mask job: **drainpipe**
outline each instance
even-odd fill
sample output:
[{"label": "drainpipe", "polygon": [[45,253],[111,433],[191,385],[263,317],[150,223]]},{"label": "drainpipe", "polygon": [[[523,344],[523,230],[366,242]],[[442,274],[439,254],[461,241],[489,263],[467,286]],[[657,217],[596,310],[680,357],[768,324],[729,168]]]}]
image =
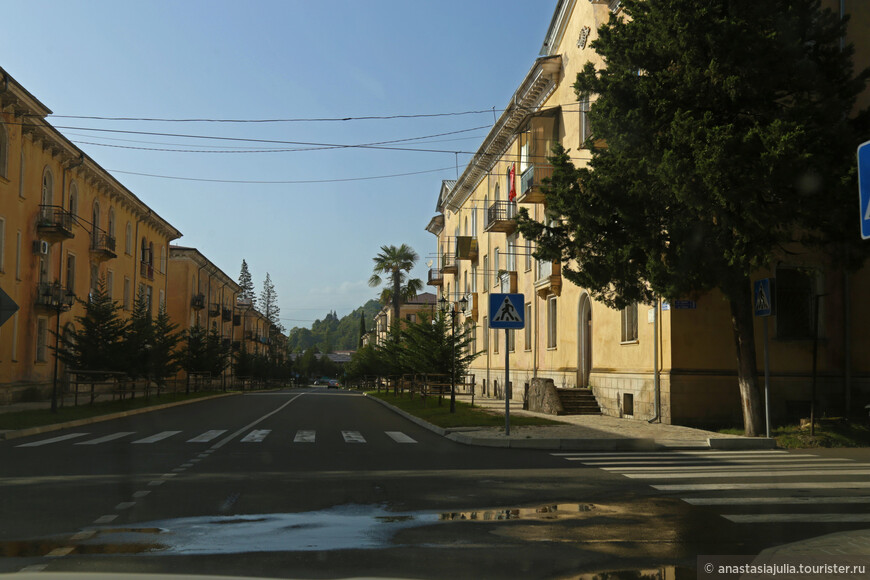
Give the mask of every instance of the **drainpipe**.
[{"label": "drainpipe", "polygon": [[661,408],[661,395],[659,369],[659,300],[657,297],[654,302],[653,331],[654,331],[653,344],[654,366],[655,416],[649,420],[649,423],[660,422]]}]

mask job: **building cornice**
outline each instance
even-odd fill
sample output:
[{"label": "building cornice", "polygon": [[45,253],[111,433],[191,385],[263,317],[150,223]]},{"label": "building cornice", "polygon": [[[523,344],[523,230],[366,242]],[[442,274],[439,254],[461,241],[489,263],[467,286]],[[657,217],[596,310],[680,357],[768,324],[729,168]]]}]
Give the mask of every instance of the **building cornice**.
[{"label": "building cornice", "polygon": [[185,259],[192,262],[200,268],[204,269],[213,277],[223,284],[229,287],[232,292],[237,293],[241,291],[241,287],[230,277],[226,274],[206,257],[197,248],[170,245],[169,250],[169,260],[176,260]]},{"label": "building cornice", "polygon": [[575,4],[576,0],[560,0],[555,11],[539,54],[542,56],[551,56],[555,54],[562,40]]}]

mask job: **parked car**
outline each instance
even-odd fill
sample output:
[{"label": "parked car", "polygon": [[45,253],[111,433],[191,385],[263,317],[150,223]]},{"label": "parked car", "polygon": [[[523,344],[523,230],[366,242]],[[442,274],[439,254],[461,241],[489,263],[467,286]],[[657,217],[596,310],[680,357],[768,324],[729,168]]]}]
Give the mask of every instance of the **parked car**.
[{"label": "parked car", "polygon": [[336,379],[330,379],[327,384],[328,388],[336,388],[340,387],[340,382]]}]

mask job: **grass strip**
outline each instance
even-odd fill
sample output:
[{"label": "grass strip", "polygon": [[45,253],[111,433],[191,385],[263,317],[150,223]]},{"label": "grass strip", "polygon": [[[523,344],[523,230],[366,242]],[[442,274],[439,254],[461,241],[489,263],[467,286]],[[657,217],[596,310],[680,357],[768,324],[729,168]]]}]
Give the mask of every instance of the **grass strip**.
[{"label": "grass strip", "polygon": [[[444,428],[469,427],[497,427],[504,426],[504,415],[487,411],[476,407],[472,408],[468,402],[456,400],[456,413],[450,413],[450,405],[449,396],[445,396],[439,405],[438,398],[433,396],[423,400],[416,394],[412,400],[407,393],[396,397],[392,393],[369,391],[368,395],[383,400],[404,411],[437,426]],[[548,425],[558,425],[562,423],[542,418],[511,415],[511,426]]]},{"label": "grass strip", "polygon": [[138,396],[134,399],[97,402],[92,405],[84,404],[77,406],[68,405],[57,409],[57,413],[51,413],[50,409],[35,409],[19,411],[12,411],[0,414],[0,430],[14,430],[60,423],[138,409],[152,406],[212,396],[221,393],[209,392],[197,392],[188,394],[180,393],[171,393],[151,396],[147,398],[143,396]]},{"label": "grass strip", "polygon": [[[778,447],[788,449],[833,448],[851,448],[870,447],[870,425],[865,421],[850,421],[839,418],[817,420],[815,435],[811,435],[809,426],[802,426],[795,424],[785,425],[772,429],[771,436],[776,438]],[[719,430],[724,434],[744,434],[743,429],[731,428]]]}]

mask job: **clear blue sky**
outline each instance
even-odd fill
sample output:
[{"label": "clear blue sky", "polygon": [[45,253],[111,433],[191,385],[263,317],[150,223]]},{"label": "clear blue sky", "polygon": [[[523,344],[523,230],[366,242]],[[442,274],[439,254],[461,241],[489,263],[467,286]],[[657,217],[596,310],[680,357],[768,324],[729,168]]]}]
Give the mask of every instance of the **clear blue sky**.
[{"label": "clear blue sky", "polygon": [[[57,115],[222,119],[321,118],[451,113],[504,107],[537,56],[557,0],[382,0],[122,1],[30,0],[3,3],[4,30],[0,38],[0,64]],[[196,247],[235,280],[243,258],[248,262],[258,293],[268,271],[275,285],[284,326],[306,326],[334,308],[341,316],[378,294],[366,284],[379,246],[408,243],[422,256],[413,276],[426,280],[426,261],[434,255],[434,237],[423,229],[433,215],[441,180],[457,178],[455,151],[475,152],[495,117],[490,113],[429,118],[256,124],[137,122],[50,118],[60,130],[185,235],[176,244]],[[292,149],[300,146],[88,131],[94,128],[316,143],[359,144],[467,131],[393,146],[447,150],[439,153],[352,148],[260,153],[203,153],[155,151],[117,147],[211,150]],[[201,179],[243,181],[297,181],[356,178],[422,172],[412,176],[332,183],[252,184],[173,180],[128,174],[121,171]],[[460,174],[470,155],[458,155]]]}]

